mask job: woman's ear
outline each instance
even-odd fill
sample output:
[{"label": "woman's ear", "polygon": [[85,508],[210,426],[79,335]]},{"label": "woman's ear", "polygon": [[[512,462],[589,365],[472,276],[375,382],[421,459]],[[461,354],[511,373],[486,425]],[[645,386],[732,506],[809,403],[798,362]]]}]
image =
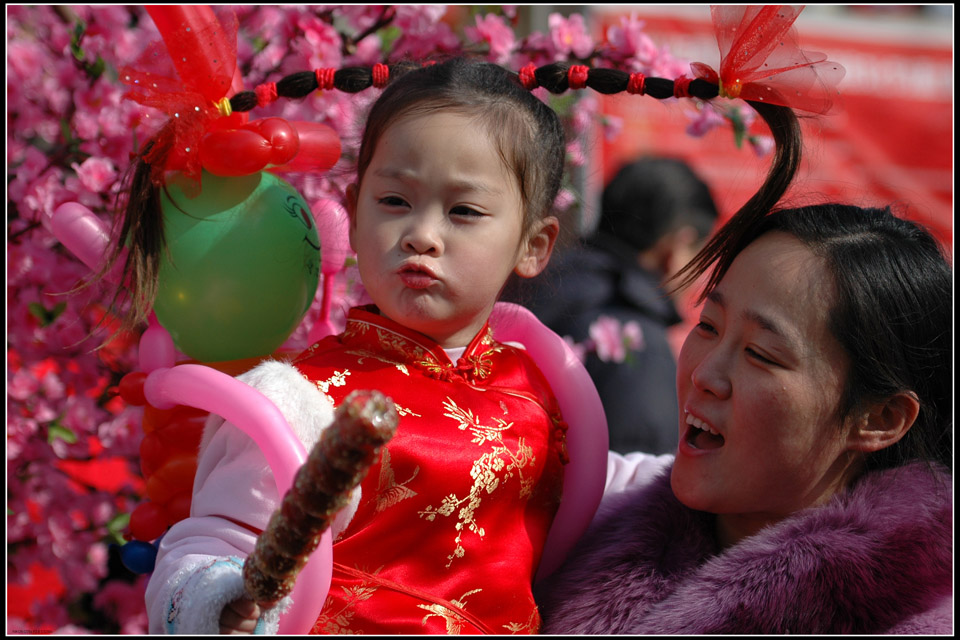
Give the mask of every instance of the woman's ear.
[{"label": "woman's ear", "polygon": [[913,392],[901,392],[875,404],[859,419],[849,435],[848,442],[851,450],[870,453],[884,449],[898,442],[912,427],[919,413],[919,401]]},{"label": "woman's ear", "polygon": [[354,245],[354,234],[356,227],[356,214],[358,198],[358,185],[355,183],[350,183],[346,188],[345,208],[349,219],[349,241],[352,250],[356,253],[356,248]]},{"label": "woman's ear", "polygon": [[546,266],[549,261],[553,248],[559,233],[559,220],[553,216],[549,216],[538,222],[523,245],[514,272],[521,277],[531,278],[539,274]]}]

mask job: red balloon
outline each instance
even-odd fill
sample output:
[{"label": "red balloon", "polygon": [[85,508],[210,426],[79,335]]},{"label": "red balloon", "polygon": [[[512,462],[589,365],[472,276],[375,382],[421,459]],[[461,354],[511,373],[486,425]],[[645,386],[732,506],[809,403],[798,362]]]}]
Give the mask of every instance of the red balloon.
[{"label": "red balloon", "polygon": [[142,476],[147,479],[153,475],[166,461],[170,453],[160,440],[157,430],[146,434],[141,441],[139,449],[140,467]]},{"label": "red balloon", "polygon": [[205,422],[209,414],[200,410],[179,406],[174,409],[174,416],[168,424],[154,432],[163,448],[169,451],[186,452],[196,455],[199,447]]},{"label": "red balloon", "polygon": [[285,164],[267,168],[272,172],[287,172],[326,171],[333,167],[339,159],[341,154],[341,141],[336,131],[329,126],[319,123],[299,121],[289,123],[297,132],[299,139],[299,151],[294,158]]},{"label": "red balloon", "polygon": [[142,406],[146,404],[146,400],[144,396],[143,386],[147,376],[146,372],[133,372],[124,376],[120,381],[118,386],[120,395],[127,404],[134,406]]},{"label": "red balloon", "polygon": [[196,456],[182,455],[171,459],[147,479],[146,486],[146,493],[149,498],[160,505],[165,505],[170,502],[172,498],[182,491],[191,489],[196,471]]},{"label": "red balloon", "polygon": [[300,138],[297,130],[286,120],[276,117],[259,119],[248,124],[242,128],[257,132],[267,141],[271,152],[267,164],[274,165],[281,165],[290,161],[300,152]]},{"label": "red balloon", "polygon": [[130,534],[137,540],[148,542],[160,537],[166,530],[168,526],[168,515],[164,508],[157,504],[148,500],[138,505],[131,515],[129,524]]},{"label": "red balloon", "polygon": [[199,155],[202,166],[212,174],[225,177],[245,176],[258,172],[268,163],[271,152],[268,141],[256,132],[245,129],[226,129],[209,132],[201,138]]},{"label": "red balloon", "polygon": [[189,517],[192,498],[192,490],[182,491],[174,496],[165,506],[165,510],[167,518],[167,523],[171,526],[176,523]]},{"label": "red balloon", "polygon": [[143,431],[148,434],[155,430],[164,426],[169,423],[170,419],[174,416],[174,409],[168,409],[164,410],[158,409],[149,404],[144,407],[144,412],[142,422]]}]

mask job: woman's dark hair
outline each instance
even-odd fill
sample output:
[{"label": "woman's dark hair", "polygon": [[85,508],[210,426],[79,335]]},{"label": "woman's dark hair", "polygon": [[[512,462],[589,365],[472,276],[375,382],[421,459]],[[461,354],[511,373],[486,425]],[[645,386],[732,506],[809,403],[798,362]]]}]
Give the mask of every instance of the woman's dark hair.
[{"label": "woman's dark hair", "polygon": [[[914,425],[898,443],[866,456],[866,470],[896,467],[912,460],[935,461],[952,470],[952,271],[937,240],[920,225],[894,215],[890,208],[863,208],[842,204],[822,204],[790,209],[780,209],[758,219],[736,236],[725,235],[725,243],[716,247],[717,263],[728,266],[745,247],[765,233],[777,230],[794,236],[825,262],[835,284],[836,298],[829,315],[830,330],[847,354],[851,365],[839,409],[841,421],[865,409],[869,404],[903,392],[915,394],[921,407]],[[714,271],[708,288],[720,281]]]}]

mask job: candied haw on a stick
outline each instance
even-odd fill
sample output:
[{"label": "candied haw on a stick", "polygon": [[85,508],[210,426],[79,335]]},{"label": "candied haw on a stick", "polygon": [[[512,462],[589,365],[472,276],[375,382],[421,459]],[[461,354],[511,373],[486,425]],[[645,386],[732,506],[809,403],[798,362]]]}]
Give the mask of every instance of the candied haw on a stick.
[{"label": "candied haw on a stick", "polygon": [[393,437],[398,423],[398,414],[391,400],[380,392],[357,390],[348,395],[337,409],[332,424],[325,430],[296,475],[280,506],[271,517],[265,531],[258,537],[254,551],[245,561],[243,569],[244,584],[248,595],[263,608],[271,608],[292,591],[297,576],[329,527],[338,511],[347,504],[351,491],[361,482],[381,447]]}]

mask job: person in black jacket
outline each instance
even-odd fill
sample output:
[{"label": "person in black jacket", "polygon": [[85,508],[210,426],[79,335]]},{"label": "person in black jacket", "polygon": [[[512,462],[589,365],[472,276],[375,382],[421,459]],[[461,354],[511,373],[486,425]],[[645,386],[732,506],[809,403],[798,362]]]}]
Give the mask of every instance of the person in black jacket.
[{"label": "person in black jacket", "polygon": [[591,236],[556,254],[535,288],[529,285],[519,298],[542,322],[559,334],[582,344],[590,339],[590,328],[602,315],[618,320],[622,326],[635,321],[640,327],[643,342],[622,361],[604,360],[595,350],[588,353],[585,364],[599,392],[607,418],[611,449],[618,452],[670,453],[676,449],[678,415],[675,384],[676,360],[668,339],[668,329],[682,320],[675,303],[661,284],[696,254],[717,220],[717,210],[708,187],[683,160],[661,157],[640,158],[623,166],[603,191],[599,223]]}]

